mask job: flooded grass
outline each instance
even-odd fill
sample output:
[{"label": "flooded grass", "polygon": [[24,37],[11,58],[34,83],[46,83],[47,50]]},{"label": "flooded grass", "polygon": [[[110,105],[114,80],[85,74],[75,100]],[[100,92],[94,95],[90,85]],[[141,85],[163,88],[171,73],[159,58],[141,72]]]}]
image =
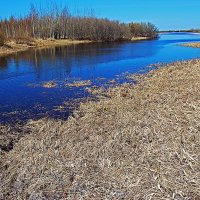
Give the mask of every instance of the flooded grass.
[{"label": "flooded grass", "polygon": [[93,83],[89,80],[85,80],[87,81],[74,81],[73,83],[69,83],[65,84],[65,86],[70,87],[79,87],[88,86],[92,84]]},{"label": "flooded grass", "polygon": [[[38,121],[31,120],[24,126],[24,130],[29,130],[27,135],[20,139],[11,151],[1,154],[0,193],[0,199],[131,199],[178,199],[182,200],[189,199],[200,199],[200,152],[199,148],[200,138],[200,59],[182,62],[174,63],[141,76],[136,85],[130,83],[99,91],[105,97],[96,102],[90,101],[83,102],[79,109],[66,121],[62,120],[42,119]],[[8,131],[1,127],[1,134]]]},{"label": "flooded grass", "polygon": [[104,95],[105,95],[106,91],[106,89],[102,87],[92,86],[94,87],[89,87],[85,88],[85,91],[92,95],[96,96],[97,97]]},{"label": "flooded grass", "polygon": [[30,83],[27,85],[28,87],[37,88],[37,87],[50,88],[61,87],[59,88],[66,87],[70,87],[68,88],[79,87],[90,86],[92,83],[93,82],[89,80],[83,81],[79,80],[81,81],[75,81],[71,83],[60,82],[58,83],[54,81],[51,81],[45,82],[41,84]]},{"label": "flooded grass", "polygon": [[109,81],[109,83],[114,84],[116,83],[116,80],[113,79]]},{"label": "flooded grass", "polygon": [[42,84],[42,87],[47,88],[55,88],[57,85],[58,84],[52,81],[48,81],[50,82],[46,82]]},{"label": "flooded grass", "polygon": [[194,43],[189,43],[181,44],[181,46],[190,47],[196,48],[200,48],[200,42],[192,42]]},{"label": "flooded grass", "polygon": [[59,84],[54,81],[46,81],[48,82],[39,83],[41,84],[37,83],[31,83],[27,84],[28,87],[35,88],[39,88],[37,87],[41,88],[39,87],[46,88],[54,88],[58,86],[58,85]]}]

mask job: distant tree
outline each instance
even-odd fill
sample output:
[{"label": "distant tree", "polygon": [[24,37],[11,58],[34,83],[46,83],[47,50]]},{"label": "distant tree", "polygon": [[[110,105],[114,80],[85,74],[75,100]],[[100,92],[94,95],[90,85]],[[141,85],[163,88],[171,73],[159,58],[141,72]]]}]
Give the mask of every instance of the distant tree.
[{"label": "distant tree", "polygon": [[3,32],[3,31],[0,30],[0,46],[3,46],[5,42],[5,36]]},{"label": "distant tree", "polygon": [[142,30],[143,32],[142,28],[141,23],[131,23],[129,24],[130,30],[130,31],[133,37],[139,37],[143,35]]},{"label": "distant tree", "polygon": [[107,41],[128,40],[133,37],[144,36],[153,38],[158,36],[158,30],[153,24],[149,23],[136,23],[126,24],[111,20],[103,18],[96,18],[92,11],[91,13],[82,15],[78,14],[71,14],[67,7],[61,7],[55,5],[49,8],[43,8],[38,9],[31,5],[30,13],[26,16],[21,18],[10,17],[10,19],[0,20],[0,28],[3,32],[6,38],[31,38],[29,37],[46,39],[50,38],[59,39],[85,40],[102,41]]},{"label": "distant tree", "polygon": [[158,29],[154,24],[150,23],[130,23],[129,25],[130,31],[133,37],[147,37],[154,38],[158,37]]},{"label": "distant tree", "polygon": [[143,24],[145,30],[144,33],[145,33],[147,37],[149,37],[153,38],[158,37],[158,34],[159,30],[158,29],[154,24],[150,23],[145,23],[147,24]]}]

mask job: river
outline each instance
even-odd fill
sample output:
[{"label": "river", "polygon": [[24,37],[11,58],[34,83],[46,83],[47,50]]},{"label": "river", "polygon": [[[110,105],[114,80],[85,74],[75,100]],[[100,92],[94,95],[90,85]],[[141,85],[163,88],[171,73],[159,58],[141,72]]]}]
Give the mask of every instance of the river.
[{"label": "river", "polygon": [[[30,119],[36,119],[44,117],[50,117],[63,119],[67,118],[73,109],[69,102],[89,96],[84,87],[66,87],[65,84],[81,80],[90,80],[93,85],[101,86],[107,84],[111,80],[116,79],[118,83],[126,82],[126,73],[143,73],[149,70],[148,65],[156,63],[166,63],[200,57],[200,49],[180,46],[179,44],[189,42],[200,41],[200,34],[178,33],[169,33],[167,34],[160,34],[160,38],[155,40],[132,42],[102,43],[81,44],[62,47],[56,47],[44,49],[30,50],[3,57],[0,57],[0,123],[9,123],[24,122]],[[57,83],[57,87],[53,88],[45,88],[41,86],[44,82],[53,81]],[[57,108],[63,105],[62,109]]]}]

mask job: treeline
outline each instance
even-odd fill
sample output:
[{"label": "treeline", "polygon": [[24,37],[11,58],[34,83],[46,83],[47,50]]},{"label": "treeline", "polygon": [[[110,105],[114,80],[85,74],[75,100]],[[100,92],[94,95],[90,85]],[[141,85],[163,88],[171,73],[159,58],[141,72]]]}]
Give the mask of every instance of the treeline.
[{"label": "treeline", "polygon": [[150,23],[130,23],[129,26],[131,34],[134,37],[147,37],[154,38],[158,37],[158,33],[159,31],[158,29],[154,24]]},{"label": "treeline", "polygon": [[134,37],[140,36],[151,37],[157,37],[158,30],[155,26],[149,23],[137,23],[127,24],[107,19],[100,19],[90,15],[86,16],[79,16],[71,14],[67,8],[58,9],[57,7],[48,11],[40,10],[32,6],[30,12],[27,16],[20,18],[10,17],[10,19],[0,20],[0,36],[7,38],[17,38],[22,37],[39,38],[46,39],[50,38],[59,39],[85,40],[100,41],[105,41],[128,40]]}]

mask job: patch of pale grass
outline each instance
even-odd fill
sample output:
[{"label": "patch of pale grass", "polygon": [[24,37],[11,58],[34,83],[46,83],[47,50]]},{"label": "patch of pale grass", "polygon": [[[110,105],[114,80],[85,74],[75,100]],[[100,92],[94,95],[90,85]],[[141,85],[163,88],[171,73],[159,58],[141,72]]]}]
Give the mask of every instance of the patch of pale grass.
[{"label": "patch of pale grass", "polygon": [[42,87],[47,88],[55,88],[57,85],[58,84],[53,81],[48,81],[50,82],[46,82],[42,84]]},{"label": "patch of pale grass", "polygon": [[140,80],[137,85],[126,84],[109,90],[107,97],[96,102],[83,103],[78,111],[67,121],[58,121],[47,119],[36,121],[30,121],[24,128],[30,130],[29,134],[20,139],[11,152],[1,155],[0,194],[0,199],[160,199],[169,199],[186,200],[200,199],[200,70],[200,60],[174,63],[158,70],[154,70]]},{"label": "patch of pale grass", "polygon": [[200,48],[200,42],[195,42],[191,43],[187,43],[181,45],[187,47]]},{"label": "patch of pale grass", "polygon": [[92,84],[93,83],[89,80],[85,80],[87,81],[76,81],[72,83],[65,84],[65,86],[70,87],[79,87],[88,86]]}]

